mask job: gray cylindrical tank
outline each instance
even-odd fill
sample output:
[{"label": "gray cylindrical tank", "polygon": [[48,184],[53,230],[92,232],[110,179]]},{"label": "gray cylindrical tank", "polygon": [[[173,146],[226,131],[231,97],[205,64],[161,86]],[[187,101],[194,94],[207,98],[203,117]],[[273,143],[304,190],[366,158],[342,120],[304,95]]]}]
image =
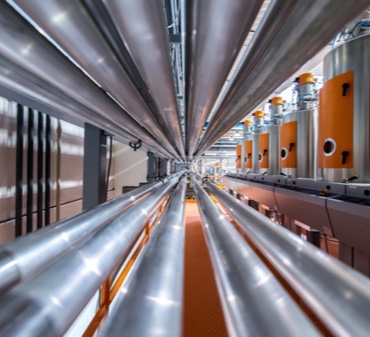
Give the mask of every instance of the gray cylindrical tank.
[{"label": "gray cylindrical tank", "polygon": [[280,164],[281,172],[288,176],[300,178],[317,178],[317,110],[300,110],[292,112],[283,116],[280,140],[280,149],[279,153],[280,157]]},{"label": "gray cylindrical tank", "polygon": [[323,169],[323,178],[331,181],[342,181],[357,176],[356,182],[370,182],[370,149],[369,132],[370,128],[369,113],[370,63],[370,36],[366,35],[347,42],[333,49],[324,59],[324,85],[320,95],[319,136],[318,150],[319,154],[319,167]]}]

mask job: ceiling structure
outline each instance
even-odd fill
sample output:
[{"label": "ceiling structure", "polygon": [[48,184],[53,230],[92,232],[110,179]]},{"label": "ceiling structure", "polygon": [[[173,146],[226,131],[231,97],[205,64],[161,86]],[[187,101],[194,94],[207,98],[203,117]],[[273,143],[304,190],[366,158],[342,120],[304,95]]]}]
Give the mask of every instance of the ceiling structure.
[{"label": "ceiling structure", "polygon": [[[9,0],[0,4],[0,86],[18,94],[37,106],[41,104],[47,108],[96,125],[125,141],[142,141],[145,147],[164,157],[172,158],[180,162],[188,162],[200,156],[211,147],[216,153],[229,150],[241,134],[242,126],[237,124],[294,75],[296,71],[323,49],[344,26],[370,5],[370,0],[350,0],[339,3],[334,0],[249,0],[150,0],[64,0]],[[222,142],[216,143],[225,133]]]}]

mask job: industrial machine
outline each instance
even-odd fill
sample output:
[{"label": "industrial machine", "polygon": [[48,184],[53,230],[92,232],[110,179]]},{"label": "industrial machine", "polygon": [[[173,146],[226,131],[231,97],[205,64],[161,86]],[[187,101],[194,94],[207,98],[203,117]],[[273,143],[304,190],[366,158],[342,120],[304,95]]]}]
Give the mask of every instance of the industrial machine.
[{"label": "industrial machine", "polygon": [[317,102],[317,93],[315,87],[315,83],[314,76],[310,73],[304,73],[297,80],[296,90],[297,94],[297,109],[283,116],[280,137],[280,162],[281,172],[289,177],[310,178],[317,179],[317,112],[316,108]]},{"label": "industrial machine", "polygon": [[245,156],[244,160],[245,164],[245,169],[247,173],[250,173],[253,167],[253,136],[252,132],[253,128],[252,126],[253,124],[251,120],[247,120],[243,122],[244,126],[244,131],[245,151]]},{"label": "industrial machine", "polygon": [[[324,59],[324,85],[319,94],[316,88],[314,76],[310,73],[304,73],[297,78],[295,87],[297,100],[295,110],[283,115],[283,100],[279,97],[274,97],[270,103],[271,120],[268,126],[264,125],[262,112],[255,112],[255,123],[252,158],[258,157],[258,167],[253,166],[252,172],[226,177],[223,183],[232,190],[243,195],[253,202],[261,212],[268,214],[275,212],[282,215],[283,225],[298,233],[301,226],[318,231],[324,235],[330,235],[339,240],[339,258],[365,274],[370,276],[370,247],[368,243],[370,239],[370,186],[369,95],[370,35],[365,35],[346,41],[332,50]],[[278,157],[274,156],[274,147],[278,143]],[[278,141],[270,141],[280,133]],[[279,172],[275,169],[280,166]]]}]

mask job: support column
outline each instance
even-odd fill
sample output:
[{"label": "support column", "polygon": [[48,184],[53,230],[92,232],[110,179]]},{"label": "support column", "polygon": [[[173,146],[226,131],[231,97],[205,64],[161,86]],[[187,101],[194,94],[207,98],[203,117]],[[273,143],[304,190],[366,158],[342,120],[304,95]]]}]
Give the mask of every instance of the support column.
[{"label": "support column", "polygon": [[147,182],[150,183],[154,181],[155,175],[155,165],[154,160],[155,162],[155,157],[153,152],[148,151],[147,154],[148,158],[147,165]]},{"label": "support column", "polygon": [[34,161],[34,114],[32,109],[28,108],[28,129],[27,136],[28,140],[27,143],[27,220],[26,229],[27,233],[33,232],[33,181],[34,171],[33,169]]},{"label": "support column", "polygon": [[107,200],[106,181],[106,165],[107,157],[106,159],[107,143],[106,136],[104,135],[104,131],[96,127],[86,123],[85,126],[84,151],[83,189],[83,209],[85,210],[90,209],[106,201]]},{"label": "support column", "polygon": [[43,227],[43,202],[44,180],[44,169],[43,171],[44,163],[44,121],[42,112],[38,111],[38,124],[37,141],[38,145],[37,160],[37,228],[39,229]]},{"label": "support column", "polygon": [[49,115],[46,115],[45,138],[45,215],[44,220],[45,218],[44,225],[46,226],[50,224],[50,219],[51,185],[51,119]]},{"label": "support column", "polygon": [[23,186],[23,147],[24,123],[23,106],[17,103],[17,122],[16,145],[16,189],[15,212],[15,237],[18,237],[22,235],[22,214]]}]

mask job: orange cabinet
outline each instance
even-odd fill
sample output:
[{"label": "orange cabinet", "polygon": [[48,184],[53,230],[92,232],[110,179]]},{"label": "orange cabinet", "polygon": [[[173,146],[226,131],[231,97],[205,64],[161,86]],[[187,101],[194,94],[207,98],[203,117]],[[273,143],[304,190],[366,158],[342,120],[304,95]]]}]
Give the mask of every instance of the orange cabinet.
[{"label": "orange cabinet", "polygon": [[237,145],[236,148],[236,167],[237,169],[241,169],[241,161],[242,161],[241,159],[242,145]]},{"label": "orange cabinet", "polygon": [[245,157],[246,159],[245,168],[250,169],[252,169],[252,151],[253,141],[251,140],[247,140],[245,143]]},{"label": "orange cabinet", "polygon": [[281,126],[280,141],[280,168],[297,168],[297,151],[296,153],[297,145],[297,121],[293,121],[285,123]]},{"label": "orange cabinet", "polygon": [[319,130],[318,147],[318,160],[319,168],[353,168],[353,108],[354,86],[354,72],[350,71],[337,76],[326,82],[320,92]]},{"label": "orange cabinet", "polygon": [[269,160],[268,162],[269,155],[268,150],[269,152],[269,134],[267,133],[263,134],[262,133],[259,137],[259,152],[258,156],[259,164],[259,168],[269,168]]}]

